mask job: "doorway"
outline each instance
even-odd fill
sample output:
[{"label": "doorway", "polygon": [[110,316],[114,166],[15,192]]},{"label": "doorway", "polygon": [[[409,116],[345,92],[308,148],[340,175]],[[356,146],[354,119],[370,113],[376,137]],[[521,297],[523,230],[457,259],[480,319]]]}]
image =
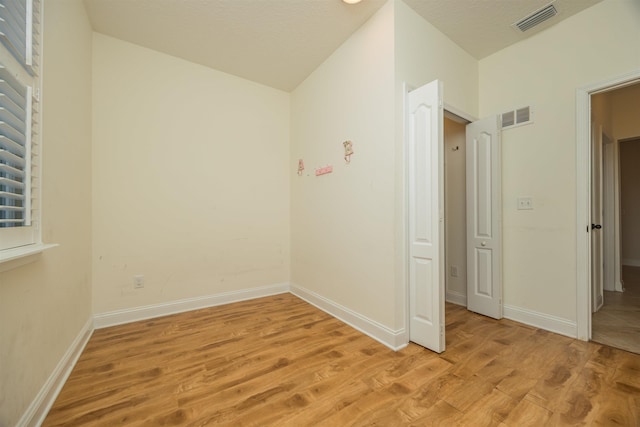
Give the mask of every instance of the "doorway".
[{"label": "doorway", "polygon": [[445,186],[445,301],[466,307],[467,303],[467,255],[466,200],[466,125],[471,122],[446,110],[445,109],[444,120],[444,154]]},{"label": "doorway", "polygon": [[[640,184],[640,171],[637,167],[640,162],[640,137],[617,141],[616,152],[620,153],[614,164],[615,170],[619,170],[619,178],[610,190],[619,195],[619,209],[610,209],[615,212],[619,211],[619,217],[611,221],[618,226],[608,231],[604,228],[604,238],[611,235],[614,241],[619,240],[619,259],[618,264],[603,263],[604,270],[616,269],[620,271],[624,287],[618,291],[612,284],[605,282],[605,288],[602,293],[603,304],[594,311],[592,318],[592,341],[640,354]],[[616,112],[616,100],[620,94],[610,94],[613,98],[612,112]],[[637,110],[640,115],[640,102]],[[640,101],[640,90],[638,90],[638,98]],[[595,278],[593,288],[597,287]],[[617,227],[619,234],[614,233]]]},{"label": "doorway", "polygon": [[[640,312],[640,305],[636,306],[631,292],[622,292],[627,286],[627,281],[636,277],[623,260],[622,239],[624,235],[622,224],[621,160],[623,155],[620,151],[621,144],[630,137],[640,135],[640,126],[635,119],[640,113],[640,70],[577,90],[577,274],[577,334],[579,339],[596,341],[611,345],[615,344],[601,335],[602,326],[610,324],[614,336],[630,329],[621,322],[614,326],[613,319],[622,320],[621,313]],[[638,326],[639,318],[631,322]],[[620,343],[613,346],[624,348]],[[629,335],[638,335],[637,331]]]}]

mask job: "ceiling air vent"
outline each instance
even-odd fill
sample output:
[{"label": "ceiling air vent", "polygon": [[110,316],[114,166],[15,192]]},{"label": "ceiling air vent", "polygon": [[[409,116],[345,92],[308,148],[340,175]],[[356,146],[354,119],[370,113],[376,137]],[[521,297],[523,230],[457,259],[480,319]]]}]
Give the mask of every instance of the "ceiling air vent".
[{"label": "ceiling air vent", "polygon": [[532,14],[511,25],[517,28],[521,31],[524,32],[549,19],[556,15],[557,11],[553,4],[550,4]]},{"label": "ceiling air vent", "polygon": [[530,106],[524,107],[509,111],[506,112],[501,115],[501,119],[502,129],[510,128],[531,123],[532,123],[532,112]]}]

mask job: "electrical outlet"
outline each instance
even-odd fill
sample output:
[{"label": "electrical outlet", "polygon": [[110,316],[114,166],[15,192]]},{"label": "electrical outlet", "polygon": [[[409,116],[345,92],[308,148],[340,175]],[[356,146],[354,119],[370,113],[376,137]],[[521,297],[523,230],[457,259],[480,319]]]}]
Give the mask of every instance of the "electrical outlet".
[{"label": "electrical outlet", "polygon": [[144,288],[144,275],[136,275],[134,276],[133,277],[133,285],[134,289],[139,289]]},{"label": "electrical outlet", "polygon": [[450,266],[450,273],[451,277],[458,277],[458,267],[456,266]]},{"label": "electrical outlet", "polygon": [[533,199],[530,197],[521,197],[517,199],[517,209],[520,210],[533,210]]}]

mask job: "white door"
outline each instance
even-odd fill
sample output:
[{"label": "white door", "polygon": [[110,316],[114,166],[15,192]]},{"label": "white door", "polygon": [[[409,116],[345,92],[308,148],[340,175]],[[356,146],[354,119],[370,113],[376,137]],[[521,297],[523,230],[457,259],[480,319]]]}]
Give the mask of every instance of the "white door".
[{"label": "white door", "polygon": [[604,132],[602,135],[602,152],[603,156],[602,185],[603,221],[602,225],[603,255],[603,291],[615,291],[616,275],[615,249],[616,237],[615,215],[616,211],[615,206],[616,201],[615,196],[616,184],[614,176],[615,170],[616,155],[615,144]]},{"label": "white door", "polygon": [[602,306],[604,301],[603,298],[603,263],[604,263],[602,226],[603,222],[603,208],[602,189],[603,185],[602,174],[602,127],[594,123],[592,126],[592,174],[591,197],[591,217],[592,223],[591,227],[592,263],[592,312],[598,311]]},{"label": "white door", "polygon": [[502,281],[501,176],[500,129],[498,116],[493,116],[468,124],[466,130],[467,230],[467,308],[472,311],[498,319],[503,318],[502,293]]},{"label": "white door", "polygon": [[410,340],[439,353],[445,350],[444,313],[444,163],[443,150],[443,111],[441,99],[442,87],[440,81],[435,81],[408,93],[407,119],[408,139],[407,149],[409,230],[409,332]]}]

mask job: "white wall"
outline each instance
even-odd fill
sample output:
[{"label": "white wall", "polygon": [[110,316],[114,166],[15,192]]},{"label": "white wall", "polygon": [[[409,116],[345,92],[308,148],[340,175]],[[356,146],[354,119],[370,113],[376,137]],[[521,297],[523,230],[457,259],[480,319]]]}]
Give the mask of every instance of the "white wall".
[{"label": "white wall", "polygon": [[52,373],[75,338],[91,318],[91,142],[91,29],[81,0],[65,0],[44,3],[44,42],[42,102],[42,141],[43,147],[42,220],[44,242],[59,243],[60,247],[44,252],[36,262],[0,274],[0,426],[14,426],[25,412]]},{"label": "white wall", "polygon": [[[288,282],[289,275],[289,175],[293,167],[289,161],[289,94],[94,32],[93,79],[93,306],[95,314]],[[132,276],[145,275],[144,289],[134,290]]]},{"label": "white wall", "polygon": [[[466,234],[466,125],[446,118],[444,122],[445,192],[445,218],[446,272],[445,270],[447,301],[465,304],[467,291],[466,286],[467,249]],[[452,275],[452,267],[457,268],[457,276]]]},{"label": "white wall", "polygon": [[[292,283],[306,289],[394,330],[402,326],[396,322],[394,268],[394,111],[393,2],[389,2],[341,46],[298,87],[291,93],[291,159],[288,166],[291,179],[291,207]],[[349,165],[344,164],[342,142],[352,139],[355,152]],[[333,165],[333,173],[316,177],[313,169],[327,165]],[[302,176],[296,176],[297,160],[302,158],[307,169]]]},{"label": "white wall", "polygon": [[405,83],[415,88],[437,79],[443,81],[444,103],[458,111],[474,117],[478,116],[478,61],[445,36],[402,1],[395,1],[395,86],[396,90],[395,131],[396,144],[395,157],[395,234],[396,256],[395,263],[397,300],[396,312],[398,316],[396,322],[403,325],[406,320],[406,275],[407,267],[406,214],[404,153],[404,124],[405,126],[403,84]]},{"label": "white wall", "polygon": [[[576,89],[640,68],[640,2],[628,0],[606,0],[526,40],[505,49],[480,61],[480,116],[494,114],[525,105],[532,105],[534,114],[534,124],[503,131],[504,304],[575,322],[576,318],[576,106]],[[534,211],[516,211],[516,199],[521,196],[533,197]]]}]

